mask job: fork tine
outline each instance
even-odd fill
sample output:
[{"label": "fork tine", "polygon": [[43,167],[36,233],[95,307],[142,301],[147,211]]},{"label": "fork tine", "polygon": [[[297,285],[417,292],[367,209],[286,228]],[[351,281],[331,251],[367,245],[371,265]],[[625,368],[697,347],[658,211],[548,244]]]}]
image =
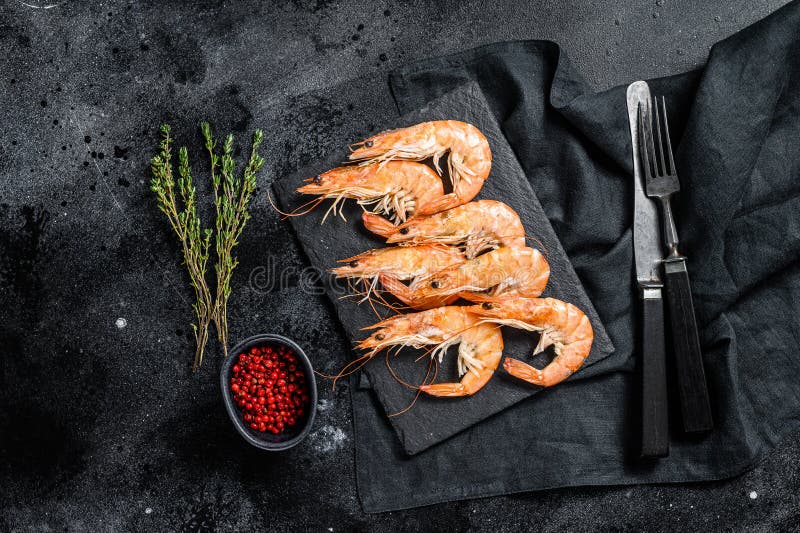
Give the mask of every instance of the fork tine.
[{"label": "fork tine", "polygon": [[642,166],[645,175],[645,179],[649,180],[651,176],[651,171],[648,153],[647,140],[642,102],[639,102],[638,107],[638,144]]},{"label": "fork tine", "polygon": [[670,169],[669,174],[675,174],[676,172],[675,164],[674,162],[669,131],[667,114],[666,109],[665,103],[665,99],[662,95],[662,110],[664,126],[664,130],[666,139],[667,148],[667,152],[669,160]]},{"label": "fork tine", "polygon": [[[656,136],[658,147],[658,164],[660,168],[657,166],[655,174],[660,175],[668,174],[666,167],[665,158],[663,148],[662,132],[661,125],[660,112],[658,104],[658,97],[653,97],[653,115],[655,116],[656,128]],[[655,151],[654,153],[654,159],[656,159]]]}]

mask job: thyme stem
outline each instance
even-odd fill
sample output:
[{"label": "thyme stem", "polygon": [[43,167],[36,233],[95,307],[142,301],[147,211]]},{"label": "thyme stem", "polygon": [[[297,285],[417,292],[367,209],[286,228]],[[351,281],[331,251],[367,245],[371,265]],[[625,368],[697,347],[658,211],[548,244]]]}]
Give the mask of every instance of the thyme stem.
[{"label": "thyme stem", "polygon": [[[247,211],[250,199],[256,187],[256,174],[264,164],[264,159],[258,155],[257,150],[263,139],[262,130],[256,130],[249,160],[240,179],[234,177],[233,135],[226,136],[221,159],[216,152],[216,145],[208,122],[202,122],[201,129],[211,166],[210,173],[216,214],[215,229],[203,229],[197,210],[197,199],[186,147],[181,147],[178,154],[178,177],[176,182],[172,164],[172,142],[170,125],[165,124],[160,127],[162,138],[159,152],[151,161],[152,177],[149,188],[156,194],[159,209],[166,215],[171,227],[181,242],[183,257],[195,295],[194,309],[197,322],[192,325],[196,342],[193,370],[197,371],[202,363],[204,351],[208,340],[208,329],[211,323],[215,324],[219,340],[227,357],[228,328],[227,323],[227,302],[231,293],[230,282],[233,271],[238,263],[232,252],[250,215]],[[217,284],[214,295],[206,282],[210,244],[213,235],[218,260],[215,265]]]},{"label": "thyme stem", "polygon": [[[216,143],[208,123],[202,123],[201,128],[211,163],[216,215],[216,233],[215,246],[217,254],[217,262],[215,266],[217,283],[213,319],[217,330],[218,338],[226,357],[228,340],[227,303],[231,293],[230,282],[232,274],[238,263],[232,252],[249,218],[248,206],[256,185],[256,174],[264,164],[264,159],[256,153],[263,139],[263,131],[255,130],[249,160],[243,171],[243,176],[238,180],[235,175],[235,164],[233,158],[233,135],[229,134],[223,142],[221,158],[215,152]],[[218,162],[220,166],[220,175],[214,174]]]}]

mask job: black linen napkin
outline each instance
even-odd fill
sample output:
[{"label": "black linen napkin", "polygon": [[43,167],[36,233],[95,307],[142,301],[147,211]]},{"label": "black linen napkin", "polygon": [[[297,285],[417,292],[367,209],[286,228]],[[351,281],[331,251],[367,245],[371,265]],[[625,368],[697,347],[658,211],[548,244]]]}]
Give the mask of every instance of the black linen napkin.
[{"label": "black linen napkin", "polygon": [[635,308],[636,300],[631,271],[631,161],[624,86],[594,95],[551,42],[502,43],[420,63],[395,73],[391,85],[401,113],[412,110],[464,83],[478,82],[617,349],[602,365],[615,365],[619,371],[547,390],[416,456],[406,457],[369,390],[352,391],[359,495],[366,512],[387,511],[451,500],[565,486],[712,480],[732,476],[748,468],[779,441],[800,427],[800,262],[800,55],[800,3],[795,2],[714,47],[704,70],[651,82],[652,93],[666,95],[682,190],[675,200],[676,217],[690,271],[716,425],[713,433],[693,439],[679,434],[679,421],[674,419],[670,457],[648,463],[637,461]]},{"label": "black linen napkin", "polygon": [[[551,276],[543,295],[572,303],[584,311],[592,323],[595,337],[591,351],[583,367],[569,379],[584,379],[604,370],[591,367],[614,351],[611,343],[514,155],[502,134],[477,85],[467,84],[398,119],[393,116],[379,123],[382,129],[441,119],[464,120],[478,127],[488,138],[493,154],[492,171],[477,199],[492,199],[504,202],[517,211],[526,230],[529,245],[538,248],[546,254],[551,270]],[[389,370],[382,352],[363,367],[386,415],[399,413],[414,402],[407,412],[388,418],[407,454],[418,453],[542,390],[507,377],[501,368],[484,388],[473,396],[462,398],[432,398],[422,394],[414,403],[416,391],[405,387]],[[337,261],[386,244],[365,230],[360,220],[361,209],[351,200],[343,210],[346,220],[331,216],[322,224],[329,200],[312,212],[289,220],[313,266],[322,272],[338,265]],[[368,303],[349,298],[346,284],[324,276],[326,291],[350,340],[357,341],[369,335],[362,329],[381,320]],[[344,145],[327,160],[317,162],[275,183],[274,188],[283,209],[289,212],[310,199],[294,192],[304,179],[339,165],[347,153]],[[405,350],[388,358],[394,372],[406,382],[419,384],[425,377],[428,359],[417,361],[421,351]],[[504,354],[523,358],[532,352],[537,340],[537,335],[504,327]],[[441,363],[437,382],[459,380],[456,370],[456,349],[452,348]],[[360,354],[340,354],[340,368]],[[383,309],[382,317],[395,314]]]}]

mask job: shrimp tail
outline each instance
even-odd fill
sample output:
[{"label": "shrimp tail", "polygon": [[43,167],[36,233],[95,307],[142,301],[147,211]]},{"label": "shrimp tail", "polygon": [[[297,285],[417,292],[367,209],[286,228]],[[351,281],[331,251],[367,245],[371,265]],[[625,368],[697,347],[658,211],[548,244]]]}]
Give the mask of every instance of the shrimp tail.
[{"label": "shrimp tail", "polygon": [[503,362],[503,368],[508,374],[517,378],[535,385],[544,386],[544,379],[542,370],[536,368],[524,362],[514,358],[506,357]]},{"label": "shrimp tail", "polygon": [[456,382],[451,383],[438,383],[427,385],[423,385],[419,387],[419,390],[431,396],[450,397],[457,397],[471,395],[473,391],[467,391],[465,386],[463,384]]},{"label": "shrimp tail", "polygon": [[416,214],[422,216],[435,214],[458,206],[467,203],[457,195],[453,193],[449,193],[433,199],[420,208]]},{"label": "shrimp tail", "polygon": [[548,387],[560,383],[572,375],[573,371],[564,365],[555,360],[548,364],[544,369],[540,370],[517,359],[506,357],[503,363],[504,370],[510,375],[537,386]]},{"label": "shrimp tail", "polygon": [[396,225],[391,223],[390,221],[381,216],[365,211],[362,215],[362,221],[366,229],[373,233],[382,237],[388,237],[398,229]]},{"label": "shrimp tail", "polygon": [[470,381],[466,384],[462,382],[437,383],[433,384],[420,386],[419,390],[431,396],[444,397],[456,397],[469,396],[475,393],[485,386],[492,377],[493,372],[487,372],[478,379]]}]

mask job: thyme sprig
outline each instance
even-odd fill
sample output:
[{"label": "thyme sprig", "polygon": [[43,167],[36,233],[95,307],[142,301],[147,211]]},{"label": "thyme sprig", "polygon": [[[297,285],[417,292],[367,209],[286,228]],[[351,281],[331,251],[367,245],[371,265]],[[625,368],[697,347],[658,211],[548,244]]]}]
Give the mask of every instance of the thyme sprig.
[{"label": "thyme sprig", "polygon": [[[239,263],[232,252],[250,216],[247,209],[256,185],[256,174],[264,164],[264,159],[256,152],[263,139],[262,130],[255,131],[249,160],[243,171],[242,179],[235,178],[235,165],[233,157],[233,134],[228,134],[223,143],[221,159],[215,151],[216,145],[209,123],[203,122],[201,127],[206,149],[209,153],[216,214],[216,233],[215,246],[217,254],[217,261],[215,268],[217,283],[214,314],[213,319],[217,330],[218,338],[227,357],[228,332],[227,315],[227,303],[231,293],[230,282],[233,271]],[[220,164],[220,174],[215,171]]]},{"label": "thyme sprig", "polygon": [[[215,151],[216,147],[209,124],[203,121],[201,128],[211,165],[211,177],[216,216],[215,229],[203,228],[197,210],[197,197],[186,147],[180,147],[178,155],[178,178],[176,182],[173,170],[171,127],[166,124],[161,126],[160,152],[151,160],[152,177],[149,188],[157,195],[159,209],[166,215],[173,230],[181,242],[183,257],[195,295],[194,309],[197,322],[192,325],[196,342],[193,370],[197,371],[202,363],[204,351],[208,340],[208,329],[211,323],[215,324],[219,340],[226,356],[228,339],[227,304],[231,291],[230,283],[233,271],[238,263],[232,252],[250,215],[247,210],[256,185],[256,174],[265,161],[256,151],[263,140],[262,130],[255,131],[249,160],[240,179],[235,178],[235,163],[233,159],[233,137],[230,133],[224,140],[221,158]],[[214,295],[207,282],[207,267],[212,236],[214,240],[217,258],[215,266],[217,286]]]}]

